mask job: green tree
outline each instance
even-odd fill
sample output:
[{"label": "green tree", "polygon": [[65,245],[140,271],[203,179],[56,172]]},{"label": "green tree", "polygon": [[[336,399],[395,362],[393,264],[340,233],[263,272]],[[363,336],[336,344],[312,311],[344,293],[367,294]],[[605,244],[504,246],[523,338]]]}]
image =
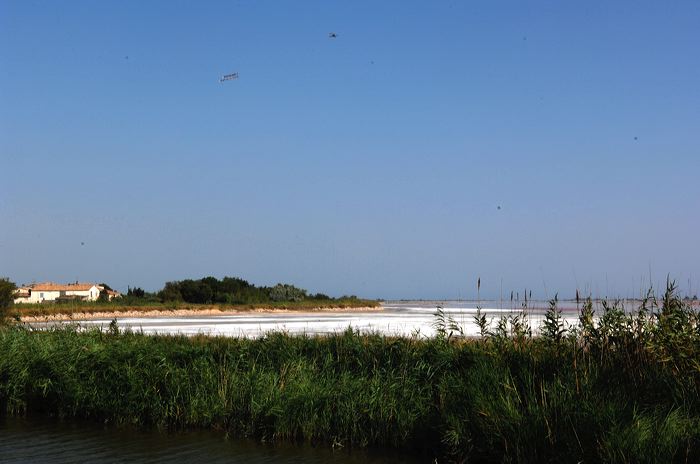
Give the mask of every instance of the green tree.
[{"label": "green tree", "polygon": [[109,295],[106,291],[113,291],[113,290],[110,286],[105,283],[100,283],[99,286],[103,287],[103,291],[100,291],[98,298],[98,301],[103,302],[109,302]]},{"label": "green tree", "polygon": [[135,288],[128,287],[127,295],[128,297],[137,298],[144,298],[145,296],[145,292],[142,288],[138,287],[133,287]]},{"label": "green tree", "polygon": [[0,278],[0,321],[4,320],[7,316],[8,308],[13,304],[14,298],[14,292],[17,287],[16,287],[15,283],[11,282],[8,278]]},{"label": "green tree", "polygon": [[269,298],[273,301],[299,301],[303,300],[306,296],[306,290],[298,288],[288,284],[282,284],[280,283],[271,288],[269,292]]},{"label": "green tree", "polygon": [[166,282],[165,286],[159,293],[159,298],[164,302],[179,301],[183,300],[179,287],[179,282]]},{"label": "green tree", "polygon": [[179,290],[183,300],[186,302],[191,303],[202,304],[211,303],[213,291],[208,282],[201,279],[199,280],[186,279],[179,283]]}]

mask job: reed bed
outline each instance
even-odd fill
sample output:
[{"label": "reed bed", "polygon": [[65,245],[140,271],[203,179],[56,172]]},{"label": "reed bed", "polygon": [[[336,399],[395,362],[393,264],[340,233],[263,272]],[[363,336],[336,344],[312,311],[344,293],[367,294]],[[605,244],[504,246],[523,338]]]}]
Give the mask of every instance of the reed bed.
[{"label": "reed bed", "polygon": [[632,315],[614,304],[606,305],[602,314],[594,314],[590,302],[582,304],[579,325],[564,327],[553,300],[540,335],[533,337],[526,318],[483,322],[484,338],[461,338],[458,325],[444,315],[436,317],[437,338],[396,338],[347,332],[327,337],[292,336],[274,332],[256,340],[215,337],[152,336],[120,331],[114,324],[106,332],[69,327],[40,331],[16,325],[0,329],[0,410],[9,414],[44,414],[150,427],[219,429],[238,437],[253,437],[262,441],[301,441],[347,447],[393,447],[420,453],[429,461],[560,462],[700,462],[700,322],[697,314],[676,297],[672,284],[658,302],[650,296]]}]

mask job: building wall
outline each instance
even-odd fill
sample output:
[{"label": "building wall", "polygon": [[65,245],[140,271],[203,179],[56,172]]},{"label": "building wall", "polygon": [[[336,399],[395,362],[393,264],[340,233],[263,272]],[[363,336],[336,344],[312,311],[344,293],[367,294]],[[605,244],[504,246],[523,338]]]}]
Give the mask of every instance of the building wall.
[{"label": "building wall", "polygon": [[88,301],[95,301],[98,299],[100,291],[96,286],[92,286],[90,290],[82,291],[67,291],[64,293],[68,296],[77,296],[84,297]]},{"label": "building wall", "polygon": [[60,291],[38,291],[32,290],[31,295],[27,298],[19,298],[15,299],[15,303],[40,303],[44,301],[52,301],[60,296]]},{"label": "building wall", "polygon": [[[44,291],[32,289],[29,297],[14,298],[14,303],[40,303],[46,301],[55,301],[61,295],[61,291]],[[100,291],[96,285],[87,290],[83,290],[79,291],[75,290],[71,291],[66,291],[63,293],[67,296],[77,296],[85,298],[88,301],[95,301],[99,298]]]}]

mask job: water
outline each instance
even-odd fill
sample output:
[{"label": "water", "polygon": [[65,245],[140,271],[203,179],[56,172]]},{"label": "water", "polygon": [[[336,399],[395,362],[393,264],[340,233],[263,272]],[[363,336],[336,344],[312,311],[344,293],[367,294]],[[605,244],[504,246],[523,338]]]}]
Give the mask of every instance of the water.
[{"label": "water", "polygon": [[[410,302],[388,302],[383,305],[383,310],[368,312],[286,312],[282,313],[268,312],[250,312],[226,315],[202,316],[197,315],[174,317],[117,318],[118,327],[151,334],[184,334],[188,335],[203,334],[242,337],[258,337],[272,331],[282,331],[293,334],[323,335],[342,332],[350,327],[361,332],[377,332],[388,335],[409,336],[413,335],[430,336],[435,334],[435,312],[438,305],[463,328],[466,335],[477,337],[479,330],[474,321],[477,303],[458,301],[416,301]],[[487,317],[495,322],[500,316],[521,313],[519,303],[486,302],[482,311]],[[546,302],[532,303],[526,313],[535,332],[541,323],[547,306]],[[576,323],[578,312],[575,302],[561,302],[558,306],[562,309],[565,323],[570,324]],[[79,323],[85,327],[107,327],[111,319],[96,319]],[[35,327],[44,327],[55,323],[34,323]]]},{"label": "water", "polygon": [[128,462],[143,463],[203,462],[208,464],[225,463],[322,463],[331,462],[343,464],[410,463],[420,462],[411,457],[375,451],[359,451],[333,450],[326,446],[313,447],[287,444],[277,445],[265,445],[246,440],[229,440],[222,433],[208,432],[191,432],[169,433],[103,426],[92,423],[72,421],[68,422],[45,418],[28,418],[0,417],[0,463],[41,463],[52,464],[75,463],[103,463],[107,464]]}]

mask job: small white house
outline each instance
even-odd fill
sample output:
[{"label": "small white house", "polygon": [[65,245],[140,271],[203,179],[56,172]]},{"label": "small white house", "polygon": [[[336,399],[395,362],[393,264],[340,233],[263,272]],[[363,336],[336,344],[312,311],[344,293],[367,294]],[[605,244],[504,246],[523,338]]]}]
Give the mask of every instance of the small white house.
[{"label": "small white house", "polygon": [[96,301],[99,297],[101,292],[107,292],[108,300],[121,295],[117,292],[105,290],[104,286],[90,283],[59,284],[50,282],[46,282],[22,286],[15,291],[14,303],[33,303],[52,302],[62,300],[91,301]]}]

